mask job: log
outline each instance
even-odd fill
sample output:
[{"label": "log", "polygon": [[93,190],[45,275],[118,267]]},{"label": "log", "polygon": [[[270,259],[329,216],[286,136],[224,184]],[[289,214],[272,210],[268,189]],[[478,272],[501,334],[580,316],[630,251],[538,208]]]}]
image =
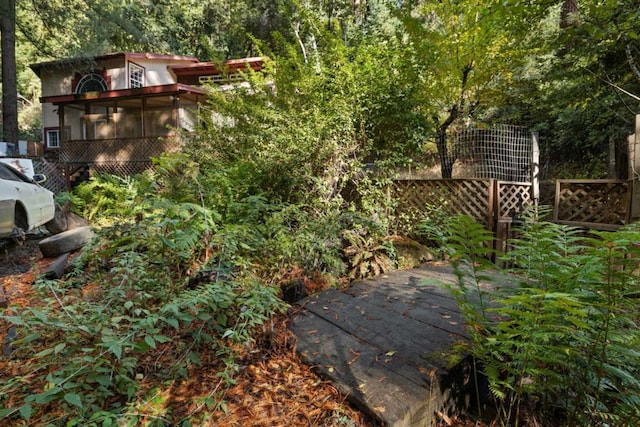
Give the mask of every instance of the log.
[{"label": "log", "polygon": [[45,272],[44,274],[47,279],[60,279],[64,274],[67,264],[69,254],[68,252],[59,256],[51,265]]},{"label": "log", "polygon": [[0,308],[7,308],[8,306],[8,301],[4,292],[4,290],[2,286],[0,284]]}]

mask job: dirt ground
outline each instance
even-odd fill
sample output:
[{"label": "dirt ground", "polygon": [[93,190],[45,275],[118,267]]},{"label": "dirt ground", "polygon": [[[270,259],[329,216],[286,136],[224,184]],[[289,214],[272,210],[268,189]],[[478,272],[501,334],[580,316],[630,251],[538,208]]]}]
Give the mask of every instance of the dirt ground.
[{"label": "dirt ground", "polygon": [[[237,384],[225,391],[226,410],[206,415],[208,422],[201,425],[222,426],[230,425],[255,426],[369,426],[376,425],[371,419],[350,406],[345,396],[328,383],[313,373],[311,369],[300,361],[295,351],[295,343],[292,335],[286,327],[287,317],[273,320],[274,335],[264,348],[245,355],[240,363],[243,367],[236,378]],[[6,298],[4,305],[27,306],[38,303],[34,299],[33,284],[56,259],[44,259],[38,248],[38,243],[46,234],[29,235],[22,245],[9,242],[0,242],[0,290]],[[217,370],[219,363],[204,363],[198,372],[190,372],[189,377],[195,380],[176,380],[169,389],[157,391],[166,395],[170,401],[176,404],[171,413],[187,416],[198,408],[197,402],[212,391],[207,386],[218,386]],[[24,375],[24,366],[16,366],[11,359],[0,352],[0,381],[7,375]],[[4,342],[8,324],[0,318],[0,343]],[[158,389],[158,384],[141,384],[142,389]],[[43,425],[32,419],[29,425]],[[6,425],[7,420],[0,420],[0,425]],[[0,304],[0,314],[4,310]]]},{"label": "dirt ground", "polygon": [[38,243],[45,235],[33,234],[29,234],[25,243],[19,245],[9,240],[0,240],[0,278],[4,278],[8,276],[23,274],[31,270],[38,261],[42,260],[42,255],[38,248]]},{"label": "dirt ground", "polygon": [[[273,334],[268,342],[264,342],[259,350],[246,353],[240,362],[242,368],[236,378],[237,383],[224,392],[226,408],[205,416],[207,426],[335,426],[372,427],[378,425],[374,420],[351,406],[346,396],[329,383],[316,375],[311,368],[302,363],[296,352],[295,339],[287,327],[288,318],[284,316],[272,320]],[[56,259],[44,259],[38,248],[38,242],[48,234],[29,234],[26,241],[21,246],[11,242],[0,242],[0,290],[6,298],[4,305],[29,306],[37,303],[32,285]],[[211,394],[211,388],[218,386],[219,380],[216,376],[221,365],[213,360],[215,355],[202,354],[203,360],[211,359],[213,363],[204,363],[195,371],[190,368],[189,377],[193,380],[175,380],[168,389],[151,382],[141,384],[141,389],[150,390],[155,389],[173,405],[171,411],[173,415],[187,417],[192,413],[202,420],[201,405],[197,404],[203,397]],[[0,352],[0,383],[8,375],[25,375],[25,365],[14,363]],[[445,418],[440,426],[460,426],[486,425],[464,420],[453,420]],[[0,343],[4,342],[8,325],[0,316]],[[29,426],[48,425],[33,419]],[[13,425],[4,423],[8,420],[0,420],[0,425]],[[4,309],[0,302],[0,315]]]}]

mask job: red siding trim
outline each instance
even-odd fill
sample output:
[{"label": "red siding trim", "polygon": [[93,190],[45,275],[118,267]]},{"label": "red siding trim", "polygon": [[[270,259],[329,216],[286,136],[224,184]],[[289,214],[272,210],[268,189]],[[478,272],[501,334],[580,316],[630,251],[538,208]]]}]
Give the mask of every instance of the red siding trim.
[{"label": "red siding trim", "polygon": [[128,98],[186,93],[199,94],[205,95],[207,91],[193,86],[181,84],[169,84],[171,85],[152,86],[140,88],[116,90],[100,92],[91,92],[78,94],[62,95],[43,97],[39,100],[43,103],[61,104],[70,103],[74,103],[79,101],[106,100],[121,98]]}]

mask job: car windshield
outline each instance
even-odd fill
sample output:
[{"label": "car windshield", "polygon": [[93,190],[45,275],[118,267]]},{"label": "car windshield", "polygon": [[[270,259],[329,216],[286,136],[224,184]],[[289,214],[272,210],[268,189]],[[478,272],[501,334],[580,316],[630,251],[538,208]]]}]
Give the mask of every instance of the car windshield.
[{"label": "car windshield", "polygon": [[33,181],[12,167],[3,163],[0,163],[0,179],[15,181],[20,181],[29,183],[33,183]]}]

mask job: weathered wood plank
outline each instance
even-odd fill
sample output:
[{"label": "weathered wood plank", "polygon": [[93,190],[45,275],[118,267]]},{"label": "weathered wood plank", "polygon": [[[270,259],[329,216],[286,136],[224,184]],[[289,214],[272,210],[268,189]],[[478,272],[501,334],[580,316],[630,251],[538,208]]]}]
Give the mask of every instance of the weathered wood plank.
[{"label": "weathered wood plank", "polygon": [[389,277],[389,282],[360,282],[354,285],[345,292],[357,298],[371,298],[377,301],[393,300],[402,303],[406,303],[418,301],[426,302],[434,307],[440,307],[459,312],[458,306],[450,295],[448,290],[442,285],[427,284],[426,282],[409,283],[393,280],[393,277]]},{"label": "weathered wood plank", "polygon": [[309,312],[323,319],[334,324],[347,333],[358,337],[376,347],[382,353],[395,352],[409,364],[419,364],[422,359],[443,359],[447,355],[439,353],[440,349],[448,350],[453,343],[461,340],[464,332],[459,316],[452,313],[442,314],[436,310],[422,312],[425,321],[419,321],[403,314],[407,309],[412,307],[397,303],[395,310],[388,310],[365,299],[358,299],[348,296],[344,298],[345,294],[334,290],[334,292],[326,292],[304,305]]},{"label": "weathered wood plank", "polygon": [[438,370],[425,361],[423,369],[417,369],[405,364],[392,353],[383,353],[376,347],[348,333],[332,323],[311,315],[297,316],[293,329],[296,333],[298,349],[303,359],[310,365],[315,367],[318,373],[330,379],[337,387],[350,396],[350,400],[362,410],[375,416],[385,424],[393,426],[410,426],[431,425],[432,414],[441,404],[442,397],[433,378]]},{"label": "weathered wood plank", "polygon": [[370,280],[357,282],[347,291],[331,289],[303,300],[299,311],[292,316],[291,329],[297,337],[297,348],[304,360],[350,395],[353,402],[364,410],[377,416],[383,424],[397,427],[429,426],[434,423],[434,415],[460,386],[453,386],[442,379],[448,374],[447,365],[453,344],[466,339],[460,311],[443,282],[456,283],[451,267],[434,264],[422,269],[398,271]]},{"label": "weathered wood plank", "polygon": [[60,279],[64,274],[67,265],[68,259],[70,254],[68,252],[59,256],[49,267],[45,272],[44,276],[49,279]]}]

